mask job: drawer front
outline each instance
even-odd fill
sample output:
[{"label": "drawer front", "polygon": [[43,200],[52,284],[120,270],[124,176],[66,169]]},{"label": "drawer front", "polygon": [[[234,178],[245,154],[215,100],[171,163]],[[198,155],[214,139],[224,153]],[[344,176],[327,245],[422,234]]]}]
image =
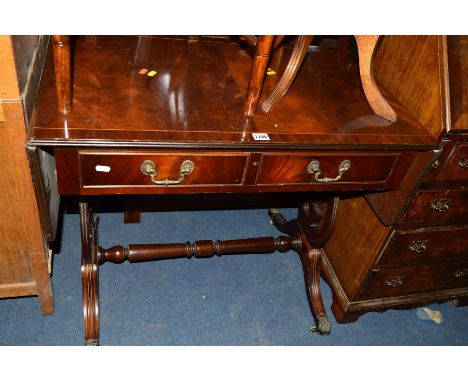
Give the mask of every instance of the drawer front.
[{"label": "drawer front", "polygon": [[430,178],[434,180],[444,181],[451,180],[466,180],[468,185],[468,143],[464,142],[463,143],[457,142],[453,147],[450,154],[445,158],[441,159],[437,168],[433,171],[434,173],[433,175],[431,174]]},{"label": "drawer front", "polygon": [[257,179],[257,184],[318,184],[373,184],[371,183],[383,184],[387,182],[399,158],[399,153],[390,153],[386,155],[371,154],[367,155],[358,154],[338,155],[318,153],[316,154],[293,154],[288,155],[282,154],[265,154],[262,159],[260,173]]},{"label": "drawer front", "polygon": [[468,258],[468,226],[461,227],[433,230],[402,232],[395,232],[389,244],[378,262],[378,267],[406,264],[414,264],[420,262],[426,262],[436,260],[463,258]]},{"label": "drawer front", "polygon": [[421,191],[417,193],[402,222],[424,222],[425,225],[430,226],[457,224],[466,224],[468,221],[468,189],[463,189],[440,191]]},{"label": "drawer front", "polygon": [[386,298],[454,289],[464,288],[468,288],[468,261],[443,262],[434,264],[421,264],[417,266],[378,270],[371,273],[366,285],[357,299],[362,300]]},{"label": "drawer front", "polygon": [[387,189],[396,187],[408,168],[415,156],[413,152],[363,153],[356,152],[290,151],[247,152],[224,150],[216,151],[148,150],[57,148],[55,152],[60,195],[133,194],[147,194],[223,192],[260,192],[371,189]]},{"label": "drawer front", "polygon": [[189,185],[214,185],[223,184],[234,185],[241,184],[247,159],[247,154],[231,155],[189,153],[191,152],[173,154],[149,152],[125,152],[107,153],[87,151],[80,151],[78,156],[79,164],[79,175],[82,188],[95,187],[127,186],[132,187],[163,187],[169,185],[173,187],[183,187]]}]

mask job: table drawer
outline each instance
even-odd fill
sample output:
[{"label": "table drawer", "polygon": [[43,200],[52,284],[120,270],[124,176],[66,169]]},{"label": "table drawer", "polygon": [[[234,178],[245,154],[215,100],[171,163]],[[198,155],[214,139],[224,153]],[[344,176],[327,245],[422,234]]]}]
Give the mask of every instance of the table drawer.
[{"label": "table drawer", "polygon": [[60,195],[131,194],[213,192],[260,192],[357,189],[389,189],[397,186],[414,157],[412,152],[359,153],[355,152],[325,152],[321,151],[297,152],[250,152],[223,150],[216,151],[178,150],[144,150],[59,148],[55,150],[59,189]]},{"label": "table drawer", "polygon": [[424,230],[404,232],[395,232],[389,244],[378,262],[378,267],[405,264],[413,264],[415,263],[436,260],[462,258],[468,258],[468,226],[463,227],[458,227],[434,230]]},{"label": "table drawer", "polygon": [[377,154],[371,154],[367,155],[350,153],[345,155],[322,153],[302,154],[292,153],[290,154],[265,154],[262,158],[260,172],[257,180],[257,184],[326,184],[334,183],[339,184],[345,184],[352,183],[357,184],[378,183],[382,184],[387,182],[395,167],[400,157],[399,153]]},{"label": "table drawer", "polygon": [[79,156],[81,183],[83,187],[96,186],[154,186],[181,185],[241,184],[247,157],[246,155],[231,155],[188,153],[173,154],[146,152],[130,152],[110,154],[106,153],[98,153],[82,151]]},{"label": "table drawer", "polygon": [[460,189],[437,191],[421,191],[417,193],[406,214],[403,219],[403,222],[423,222],[427,226],[431,226],[455,224],[465,224],[468,220],[468,189]]},{"label": "table drawer", "polygon": [[358,298],[360,300],[377,299],[440,291],[453,289],[468,288],[468,260],[444,262],[434,264],[421,264],[417,266],[378,270],[371,272],[366,284]]}]

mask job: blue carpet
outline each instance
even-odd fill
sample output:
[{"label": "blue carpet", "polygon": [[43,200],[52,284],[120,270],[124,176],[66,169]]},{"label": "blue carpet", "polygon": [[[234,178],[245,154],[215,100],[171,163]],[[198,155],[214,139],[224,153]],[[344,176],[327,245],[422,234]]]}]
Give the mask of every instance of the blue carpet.
[{"label": "blue carpet", "polygon": [[[336,323],[330,309],[332,298],[330,288],[322,281],[324,302],[333,326],[331,336],[321,336],[307,330],[313,323],[306,296],[300,259],[294,251],[284,253],[224,256],[205,259],[175,259],[141,263],[105,264],[100,267],[100,281],[101,345],[406,345],[468,345],[468,307],[455,308],[451,302],[437,305],[446,320],[440,325],[418,319],[415,310],[389,310],[383,313],[367,313],[354,323],[342,325]],[[54,258],[53,278],[56,312],[51,316],[43,316],[40,311],[37,298],[0,299],[0,320],[1,324],[0,345],[83,345],[83,325],[81,292],[79,215],[67,212],[64,216],[61,250]],[[279,234],[270,223],[265,209],[253,210],[182,212],[154,212],[142,214],[142,224],[124,225],[122,213],[100,213],[100,246],[107,247],[117,244],[163,242],[184,242],[188,240],[241,238]],[[285,209],[285,215],[293,217],[295,210]]]}]

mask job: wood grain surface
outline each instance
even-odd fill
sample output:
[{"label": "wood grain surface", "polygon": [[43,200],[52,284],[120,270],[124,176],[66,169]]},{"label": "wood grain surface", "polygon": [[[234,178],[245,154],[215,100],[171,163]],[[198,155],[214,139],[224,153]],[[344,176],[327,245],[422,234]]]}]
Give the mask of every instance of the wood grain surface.
[{"label": "wood grain surface", "polygon": [[[235,41],[208,41],[178,38],[115,36],[83,36],[76,39],[74,47],[73,93],[74,111],[65,117],[54,108],[56,97],[53,64],[51,56],[45,71],[34,129],[29,145],[85,145],[89,143],[105,145],[135,145],[155,147],[173,146],[188,147],[212,147],[216,144],[225,147],[314,147],[334,145],[338,147],[374,146],[401,147],[405,149],[430,147],[436,142],[430,131],[394,97],[385,88],[385,81],[381,80],[380,90],[399,117],[396,123],[392,123],[374,114],[367,101],[360,84],[357,63],[343,69],[337,62],[337,52],[333,49],[311,49],[288,94],[278,106],[267,114],[259,112],[252,118],[246,118],[243,113],[253,53],[244,49]],[[291,54],[291,47],[287,45],[278,47],[271,60],[278,75],[268,76],[264,81],[262,94],[270,94],[287,64]],[[251,133],[268,133],[269,141],[256,141]],[[400,63],[391,59],[390,67],[381,69],[392,72]],[[147,75],[152,71],[158,72],[152,76]]]}]

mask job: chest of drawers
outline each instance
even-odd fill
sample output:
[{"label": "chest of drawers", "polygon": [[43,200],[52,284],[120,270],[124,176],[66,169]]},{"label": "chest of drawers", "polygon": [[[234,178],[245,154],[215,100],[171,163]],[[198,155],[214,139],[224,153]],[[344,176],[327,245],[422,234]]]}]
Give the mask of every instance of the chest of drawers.
[{"label": "chest of drawers", "polygon": [[[453,149],[452,155],[440,155],[430,172],[414,195],[398,223],[388,226],[382,224],[364,197],[340,201],[335,230],[324,250],[326,255],[323,259],[323,270],[334,291],[334,303],[332,307],[337,320],[344,323],[356,320],[359,315],[369,311],[379,311],[391,308],[413,307],[452,299],[461,304],[468,295],[468,174],[463,179],[463,171],[468,171],[459,165],[463,156],[457,149],[466,139],[466,135],[451,134],[443,149]],[[355,277],[351,278],[343,271],[355,269]],[[357,234],[361,238],[353,242]],[[453,163],[461,169],[453,168]],[[362,247],[367,241],[367,248]]]},{"label": "chest of drawers", "polygon": [[450,92],[448,98],[451,111],[451,130],[440,143],[440,150],[424,158],[408,172],[398,191],[340,201],[335,231],[324,249],[323,266],[324,273],[334,292],[333,312],[340,323],[354,321],[364,312],[419,306],[435,302],[451,300],[460,305],[466,304],[468,293],[468,130],[466,115],[468,109],[467,88],[468,59],[467,38],[453,36],[448,38]]}]

